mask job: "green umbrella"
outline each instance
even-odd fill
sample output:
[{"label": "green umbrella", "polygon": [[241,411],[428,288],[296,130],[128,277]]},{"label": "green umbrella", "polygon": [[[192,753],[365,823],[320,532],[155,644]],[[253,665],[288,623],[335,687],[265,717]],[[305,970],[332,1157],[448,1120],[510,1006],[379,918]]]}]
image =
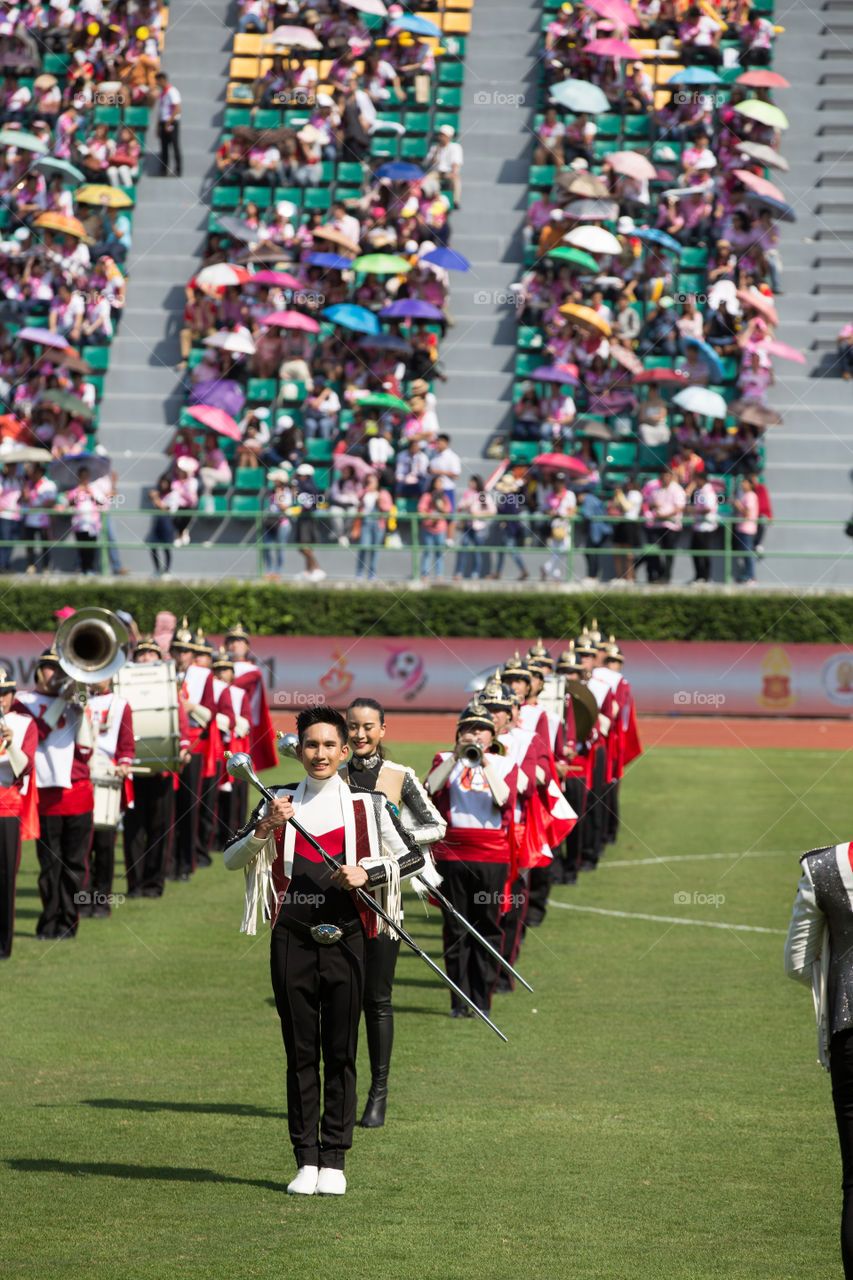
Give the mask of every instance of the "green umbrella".
[{"label": "green umbrella", "polygon": [[35,167],[41,172],[51,176],[59,175],[70,180],[76,185],[86,183],[86,177],[83,172],[68,161],[51,156],[46,156],[36,161]]},{"label": "green umbrella", "polygon": [[48,144],[34,134],[14,129],[5,128],[0,130],[0,146],[8,147],[13,146],[22,150],[26,150],[43,155],[47,154],[49,149]]},{"label": "green umbrella", "polygon": [[548,252],[547,256],[562,262],[572,263],[580,269],[596,274],[600,272],[599,266],[591,255],[578,248],[560,245]]},{"label": "green umbrella", "polygon": [[368,394],[355,400],[354,404],[355,408],[369,407],[388,408],[406,412],[410,412],[408,404],[398,397],[382,392]]},{"label": "green umbrella", "polygon": [[77,397],[69,393],[58,390],[51,389],[44,392],[41,397],[41,401],[51,403],[68,412],[76,418],[87,420],[92,420],[95,416],[95,411]]},{"label": "green umbrella", "polygon": [[356,258],[352,263],[352,268],[363,273],[382,274],[392,274],[407,273],[412,269],[410,262],[402,257],[388,254],[368,254]]},{"label": "green umbrella", "polygon": [[735,106],[734,110],[743,115],[764,124],[769,127],[785,130],[789,127],[789,122],[783,111],[773,104],[756,99],[749,99]]}]

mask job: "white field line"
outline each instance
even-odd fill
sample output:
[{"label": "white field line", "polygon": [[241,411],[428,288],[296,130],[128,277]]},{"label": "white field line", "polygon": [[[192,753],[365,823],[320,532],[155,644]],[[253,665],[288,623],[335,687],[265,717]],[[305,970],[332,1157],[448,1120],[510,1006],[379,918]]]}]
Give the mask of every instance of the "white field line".
[{"label": "white field line", "polygon": [[606,916],[674,925],[682,925],[708,927],[731,931],[760,933],[781,936],[786,936],[786,931],[757,926],[729,924],[721,922],[629,912],[558,902],[551,899],[548,905],[553,908],[584,912]]},{"label": "white field line", "polygon": [[600,870],[603,867],[619,868],[644,866],[660,864],[664,865],[679,862],[686,862],[698,860],[737,860],[742,858],[791,857],[793,862],[796,852],[790,849],[782,851],[750,851],[738,853],[714,853],[687,855],[676,855],[668,857],[653,857],[636,859],[614,860],[604,857],[598,865]]}]

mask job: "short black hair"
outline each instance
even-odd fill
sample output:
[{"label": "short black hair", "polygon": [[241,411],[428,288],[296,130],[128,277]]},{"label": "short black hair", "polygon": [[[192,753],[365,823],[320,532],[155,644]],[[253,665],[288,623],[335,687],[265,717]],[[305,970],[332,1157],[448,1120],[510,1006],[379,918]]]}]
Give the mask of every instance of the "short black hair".
[{"label": "short black hair", "polygon": [[298,714],[296,723],[298,739],[301,747],[306,731],[315,724],[330,724],[335,728],[342,744],[346,745],[348,737],[345,719],[334,707],[316,706],[305,709]]}]

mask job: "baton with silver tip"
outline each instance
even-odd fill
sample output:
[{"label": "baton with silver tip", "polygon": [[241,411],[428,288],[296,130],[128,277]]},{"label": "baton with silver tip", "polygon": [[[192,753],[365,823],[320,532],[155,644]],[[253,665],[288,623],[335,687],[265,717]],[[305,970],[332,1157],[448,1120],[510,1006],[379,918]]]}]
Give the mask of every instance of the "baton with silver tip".
[{"label": "baton with silver tip", "polygon": [[[508,1038],[490,1019],[414,941],[401,926],[392,919],[367,891],[359,886],[354,889],[355,894],[397,934],[435,973],[462,1001],[506,1043]],[[277,796],[258,779],[248,753],[226,753],[226,769],[230,777],[245,781],[254,787],[270,802],[274,802]],[[292,817],[290,823],[295,831],[305,839],[334,873],[341,869],[341,864],[326,851],[320,843]]]}]

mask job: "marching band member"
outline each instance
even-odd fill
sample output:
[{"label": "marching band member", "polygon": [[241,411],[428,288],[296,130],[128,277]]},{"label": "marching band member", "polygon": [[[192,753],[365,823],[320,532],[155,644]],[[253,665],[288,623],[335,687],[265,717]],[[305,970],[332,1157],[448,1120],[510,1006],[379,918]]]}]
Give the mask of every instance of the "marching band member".
[{"label": "marching band member", "polygon": [[613,721],[612,691],[609,682],[598,675],[596,669],[598,641],[586,628],[575,642],[575,651],[584,669],[585,683],[595,698],[600,713],[589,737],[578,752],[586,758],[588,791],[580,866],[581,871],[595,869],[605,847],[606,794],[608,785],[608,737]]},{"label": "marching band member", "polygon": [[184,616],[181,626],[176,632],[171,645],[171,654],[175,661],[180,697],[189,720],[190,758],[178,776],[178,785],[175,801],[174,840],[170,878],[186,882],[194,870],[198,836],[199,804],[203,774],[210,749],[210,726],[215,714],[215,703],[213,695],[212,672],[197,664],[194,637]]},{"label": "marching band member", "polygon": [[79,921],[78,903],[86,881],[88,855],[92,836],[94,795],[88,767],[95,741],[90,717],[76,701],[77,687],[63,672],[56,650],[52,646],[41,654],[36,666],[36,690],[19,693],[13,709],[32,715],[37,729],[36,774],[40,833],[36,846],[40,869],[38,885],[43,908],[36,927],[36,937],[46,940],[74,939]]},{"label": "marching band member", "polygon": [[[250,752],[250,722],[247,717],[248,701],[245,690],[234,685],[235,660],[221,647],[212,665],[217,710],[216,717],[223,748],[231,752]],[[215,838],[215,846],[224,848],[234,831],[243,825],[246,815],[248,784],[232,778],[223,770],[220,775],[217,809],[218,819],[218,832]]]},{"label": "marching band member", "polygon": [[[123,822],[123,837],[128,897],[160,898],[163,893],[174,825],[178,775],[165,770],[146,775],[137,775],[134,779],[134,801],[126,810]],[[134,651],[133,662],[141,664],[162,663],[163,657],[162,648],[151,636],[141,638]],[[184,767],[190,763],[190,728],[183,699],[178,698],[178,721],[180,761]]]},{"label": "marching band member", "polygon": [[[516,789],[526,785],[526,778],[506,757],[495,753],[495,722],[481,702],[475,699],[460,715],[453,752],[438,752],[425,786],[448,825],[444,838],[433,846],[433,855],[443,880],[442,891],[453,905],[498,951],[501,947],[500,909],[511,858],[508,824],[512,818]],[[480,1009],[488,1014],[498,973],[498,962],[482,948],[475,945],[457,920],[444,914],[444,956],[447,974]],[[451,995],[451,1017],[471,1017],[466,1005]]]},{"label": "marching band member", "polygon": [[35,759],[38,742],[36,725],[31,716],[12,709],[15,699],[16,681],[0,667],[0,960],[11,956],[14,930],[16,878],[20,861],[22,840],[39,836],[35,800]]},{"label": "marching band member", "polygon": [[[124,698],[113,692],[111,679],[91,686],[87,706],[96,737],[95,750],[90,762],[90,771],[95,785],[99,776],[108,775],[122,779],[123,800],[130,799],[123,783],[130,778],[135,749],[135,742],[131,707]],[[112,893],[117,825],[108,828],[95,826],[93,830],[90,858],[89,901],[81,904],[81,916],[104,918],[110,915],[109,899]]]},{"label": "marching band member", "polygon": [[[566,755],[566,770],[563,780],[563,790],[569,804],[578,817],[577,823],[566,838],[560,867],[562,884],[575,884],[580,866],[584,824],[588,798],[586,756],[579,754],[571,698],[567,697],[567,709],[564,736]],[[585,678],[586,670],[576,655],[573,640],[567,649],[560,653],[555,672],[564,676],[567,682],[580,681]]]},{"label": "marching band member", "polygon": [[[211,852],[217,827],[219,788],[224,772],[225,759],[220,729],[220,713],[230,735],[235,719],[230,695],[222,681],[217,679],[213,671],[213,648],[200,628],[196,631],[192,644],[195,665],[210,672],[210,686],[213,705],[213,718],[207,727],[208,747],[205,756],[199,795],[195,867],[207,867],[211,865]],[[224,693],[226,695],[222,710],[219,705]]]},{"label": "marching band member", "polygon": [[245,691],[248,701],[248,709],[244,711],[251,724],[250,737],[250,754],[255,768],[258,772],[276,767],[278,763],[275,733],[268,708],[268,699],[261,668],[251,658],[250,646],[251,638],[244,626],[239,622],[225,633],[224,641],[226,650],[235,662],[234,686]]},{"label": "marching band member", "polygon": [[[350,754],[342,771],[352,789],[382,792],[408,834],[421,849],[429,866],[428,846],[445,835],[446,824],[422,787],[413,770],[386,758],[383,747],[386,728],[384,708],[373,698],[357,698],[347,707],[346,716]],[[391,996],[400,940],[383,933],[367,940],[364,1003],[364,1016],[371,1070],[371,1085],[360,1125],[368,1128],[384,1125],[388,1088],[388,1080],[394,1032],[394,1020]]]},{"label": "marching band member", "polygon": [[[272,923],[271,959],[272,981],[287,1059],[287,1107],[289,1130],[299,1172],[287,1188],[289,1194],[340,1195],[346,1193],[345,1156],[351,1146],[356,1110],[356,1056],[358,1025],[363,1000],[365,941],[377,928],[377,919],[351,891],[357,887],[382,890],[388,915],[399,920],[400,878],[424,867],[423,854],[399,835],[382,794],[351,790],[337,772],[348,754],[346,722],[340,713],[324,706],[303,710],[297,718],[297,755],[306,772],[302,782],[276,788],[273,802],[263,801],[223,853],[227,869],[246,868],[246,907],[242,930],[255,933],[258,906],[262,904]],[[289,822],[293,816],[332,856],[342,858],[339,870],[330,875],[325,862]],[[321,1112],[321,1052],[324,1075]]]}]

